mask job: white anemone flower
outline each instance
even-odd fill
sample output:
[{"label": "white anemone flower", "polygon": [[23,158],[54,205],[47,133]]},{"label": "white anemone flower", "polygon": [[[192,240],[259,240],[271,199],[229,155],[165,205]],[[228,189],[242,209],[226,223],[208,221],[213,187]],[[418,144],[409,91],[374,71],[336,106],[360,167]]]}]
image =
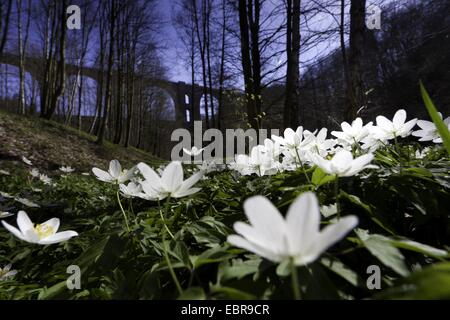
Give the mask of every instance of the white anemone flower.
[{"label": "white anemone flower", "polygon": [[333,139],[327,139],[327,128],[322,128],[322,129],[317,132],[318,133],[313,133],[306,130],[305,129],[304,136],[311,135],[311,140],[309,144],[308,143],[308,148],[309,152],[315,153],[318,154],[323,157],[327,156],[328,152],[336,145],[336,141]]},{"label": "white anemone flower", "polygon": [[277,173],[280,167],[280,163],[276,160],[278,152],[276,148],[271,140],[267,139],[264,146],[259,144],[251,149],[250,156],[246,155],[236,155],[235,161],[231,166],[231,168],[239,172],[240,174],[245,175],[257,174],[258,176],[271,175]]},{"label": "white anemone flower", "polygon": [[15,197],[14,200],[28,207],[32,208],[36,208],[40,207],[39,205],[35,203],[28,199],[19,197]]},{"label": "white anemone flower", "polygon": [[128,198],[139,197],[142,191],[142,188],[140,184],[139,183],[131,182],[128,185],[122,184],[119,185],[119,188],[122,195],[126,198]]},{"label": "white anemone flower", "polygon": [[371,133],[372,121],[364,125],[362,119],[358,117],[350,124],[346,122],[342,122],[341,125],[342,131],[332,131],[331,134],[337,138],[339,143],[346,145],[351,145],[359,143]]},{"label": "white anemone flower", "polygon": [[250,175],[254,173],[253,169],[250,163],[250,158],[248,155],[242,154],[237,154],[234,161],[230,163],[229,168],[238,172],[242,175]]},{"label": "white anemone flower", "polygon": [[373,131],[376,139],[384,140],[388,140],[393,139],[397,137],[406,137],[410,135],[412,128],[416,125],[417,119],[413,119],[409,121],[405,122],[407,117],[406,111],[400,108],[395,114],[392,121],[383,116],[377,116],[376,120],[377,126],[373,128]]},{"label": "white anemone flower", "polygon": [[28,165],[32,165],[32,162],[24,156],[21,157],[21,158],[24,163]]},{"label": "white anemone flower", "polygon": [[71,173],[75,171],[75,169],[69,166],[62,166],[58,169],[61,171],[65,173]]},{"label": "white anemone flower", "polygon": [[48,177],[48,176],[44,174],[41,174],[40,173],[39,178],[44,184],[48,185],[52,184],[52,179]]},{"label": "white anemone flower", "polygon": [[195,156],[193,157],[200,155],[204,150],[204,148],[199,149],[195,146],[194,146],[190,149],[192,150],[189,150],[185,148],[183,148],[183,152],[190,156]]},{"label": "white anemone flower", "polygon": [[296,131],[290,128],[285,129],[284,131],[284,135],[285,136],[281,137],[274,135],[271,136],[272,140],[289,149],[298,149],[303,148],[311,142],[312,138],[309,134],[305,138],[303,132],[303,128],[304,127],[300,126],[296,129]]},{"label": "white anemone flower", "polygon": [[306,265],[318,259],[323,252],[340,240],[349,232],[356,227],[358,220],[355,216],[347,216],[320,230],[320,209],[315,193],[307,192],[297,198],[290,206],[285,219],[274,205],[266,198],[262,196],[252,197],[245,201],[244,206],[245,213],[250,223],[236,222],[233,229],[240,235],[229,235],[227,241],[237,247],[245,249],[271,261],[278,263],[291,259],[295,265]]},{"label": "white anemone flower", "polygon": [[5,192],[0,191],[0,196],[2,196],[4,198],[11,198],[11,199],[15,197],[10,194]]},{"label": "white anemone flower", "polygon": [[144,163],[139,163],[137,167],[145,179],[141,184],[142,188],[148,199],[162,200],[168,197],[179,198],[193,194],[201,190],[201,188],[192,188],[194,184],[198,182],[203,177],[203,172],[199,172],[195,173],[190,177],[184,181],[184,175],[182,165],[179,161],[174,161],[165,167],[160,177],[154,170]]},{"label": "white anemone flower", "polygon": [[0,268],[0,281],[4,281],[8,280],[13,277],[17,274],[17,270],[11,270],[12,265],[10,264],[9,264],[2,268]]},{"label": "white anemone flower", "polygon": [[202,164],[197,165],[197,169],[205,173],[208,173],[222,171],[225,169],[226,169],[226,164],[223,163],[222,160],[218,159],[213,159],[210,161],[203,161]]},{"label": "white anemone flower", "polygon": [[35,178],[38,178],[40,175],[40,173],[38,169],[34,168],[30,171],[30,175]]},{"label": "white anemone flower", "polygon": [[325,172],[332,175],[336,175],[340,177],[347,177],[355,175],[361,171],[365,169],[372,168],[379,168],[376,166],[368,164],[373,160],[374,156],[372,153],[365,154],[354,159],[352,153],[346,150],[340,150],[335,154],[331,160],[327,160],[319,156],[312,154],[311,157],[311,161],[313,162]]},{"label": "white anemone flower", "polygon": [[13,214],[14,213],[0,211],[0,219],[12,216]]},{"label": "white anemone flower", "polygon": [[[431,121],[421,120],[417,120],[417,124],[420,128],[421,129],[413,132],[412,131],[412,135],[420,138],[419,141],[432,141],[435,143],[441,143],[443,142],[442,138],[439,133],[435,124]],[[450,117],[447,117],[444,121],[444,123],[450,131]],[[441,117],[442,118],[442,114],[439,114]]]},{"label": "white anemone flower", "polygon": [[101,181],[105,182],[122,184],[126,182],[132,178],[134,174],[135,168],[128,170],[122,170],[121,163],[117,160],[111,160],[110,163],[108,172],[97,168],[93,168],[92,171],[97,178]]},{"label": "white anemone flower", "polygon": [[57,232],[61,221],[57,218],[53,218],[41,224],[33,224],[25,211],[19,211],[17,218],[17,224],[19,228],[14,227],[4,221],[2,221],[3,226],[15,236],[20,239],[27,242],[44,245],[58,243],[69,239],[75,236],[78,236],[78,233],[70,230],[61,232]]},{"label": "white anemone flower", "polygon": [[431,148],[428,147],[424,148],[424,149],[420,151],[421,150],[416,150],[415,153],[415,158],[418,159],[424,159],[428,154],[431,150]]}]

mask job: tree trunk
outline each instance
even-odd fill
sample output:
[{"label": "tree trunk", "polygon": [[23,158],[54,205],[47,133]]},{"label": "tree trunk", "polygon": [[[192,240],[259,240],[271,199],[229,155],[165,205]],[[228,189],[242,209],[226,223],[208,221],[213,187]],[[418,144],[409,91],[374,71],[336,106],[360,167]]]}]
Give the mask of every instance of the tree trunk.
[{"label": "tree trunk", "polygon": [[22,36],[22,0],[16,0],[17,11],[17,15],[18,37],[19,59],[19,94],[18,113],[23,115],[25,112],[25,99],[24,76],[24,60]]},{"label": "tree trunk", "polygon": [[224,76],[225,56],[226,34],[226,27],[227,23],[226,14],[226,4],[225,0],[222,0],[222,23],[221,46],[220,64],[219,79],[219,87],[218,110],[218,130],[222,130],[223,123],[222,125],[223,110],[224,106],[223,107],[224,81]]},{"label": "tree trunk", "polygon": [[206,128],[207,130],[209,127],[209,120],[208,97],[208,88],[207,81],[205,45],[206,40],[205,15],[205,7],[206,5],[205,0],[202,1],[202,37],[200,31],[199,19],[197,9],[196,0],[193,0],[194,15],[196,28],[197,38],[198,43],[200,51],[202,70],[203,91],[205,116]]},{"label": "tree trunk", "polygon": [[103,116],[102,116],[98,134],[97,139],[98,144],[103,144],[106,128],[107,119],[111,104],[112,78],[114,55],[115,25],[116,15],[115,0],[111,0],[111,7],[109,19],[110,19],[109,42],[109,52],[107,68],[106,87],[105,95],[104,99],[105,99],[103,111]]},{"label": "tree trunk", "polygon": [[262,102],[261,85],[261,61],[259,47],[260,23],[260,0],[254,0],[254,6],[252,6],[252,1],[250,0],[248,3],[248,17],[250,26],[251,38],[251,54],[252,58],[251,60],[252,64],[253,88],[253,96],[255,107],[257,128],[259,129],[261,127],[261,123],[260,118]]},{"label": "tree trunk", "polygon": [[58,100],[63,94],[65,89],[65,75],[66,77],[65,68],[66,70],[65,62],[66,40],[66,14],[67,0],[63,0],[62,4],[60,4],[60,24],[59,59],[58,63],[56,67],[56,77],[54,85],[55,87],[52,92],[50,100],[50,104],[44,117],[44,118],[49,119],[51,118],[57,108]]},{"label": "tree trunk", "polygon": [[[5,20],[4,25],[4,29],[3,26],[1,19],[0,22],[0,27],[2,27],[3,31],[3,32],[0,39],[0,58],[2,55],[3,51],[7,38],[8,34],[10,17],[11,13],[12,4],[12,0],[8,0],[7,5]],[[0,20],[2,16],[3,15],[0,15]]]},{"label": "tree trunk", "polygon": [[245,92],[245,98],[247,109],[247,116],[249,125],[254,129],[258,129],[257,113],[255,104],[253,84],[252,65],[251,66],[250,51],[249,28],[248,22],[246,0],[239,0],[238,6],[239,14],[240,39],[242,59],[242,65],[244,78]]},{"label": "tree trunk", "polygon": [[208,79],[209,97],[210,101],[211,115],[211,119],[212,127],[214,128],[216,127],[216,123],[214,105],[213,91],[212,82],[211,56],[210,31],[210,27],[211,5],[211,0],[207,0],[207,7],[205,16],[206,22],[206,51],[207,61]]},{"label": "tree trunk", "polygon": [[290,127],[294,129],[298,126],[299,106],[299,72],[300,64],[299,66],[300,44],[300,0],[287,0],[287,22],[286,41],[287,63],[286,86],[285,104],[284,108],[283,121],[284,128]]},{"label": "tree trunk", "polygon": [[351,91],[347,98],[347,108],[345,118],[348,121],[352,121],[357,115],[357,110],[365,104],[364,87],[362,73],[362,61],[364,53],[365,41],[365,12],[366,0],[351,0],[350,17],[350,48],[348,65],[349,63],[349,76],[351,85],[350,89]]}]

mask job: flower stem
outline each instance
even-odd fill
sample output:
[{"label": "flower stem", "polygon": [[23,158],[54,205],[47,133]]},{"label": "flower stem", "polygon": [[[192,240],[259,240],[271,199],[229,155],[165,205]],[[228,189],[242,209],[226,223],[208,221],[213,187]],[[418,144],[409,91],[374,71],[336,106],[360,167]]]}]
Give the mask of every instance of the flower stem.
[{"label": "flower stem", "polygon": [[306,172],[304,165],[299,155],[297,148],[295,147],[296,154],[299,161],[304,174],[307,181],[309,183],[311,182],[309,177]]},{"label": "flower stem", "polygon": [[396,134],[394,137],[395,149],[399,157],[400,157],[400,148],[398,142],[398,140]]},{"label": "flower stem", "polygon": [[163,238],[162,236],[163,246],[164,256],[169,269],[169,271],[175,284],[177,288],[178,293],[181,295],[183,291],[183,290],[174,271],[169,257],[167,248],[166,243],[165,236],[165,232],[163,232]]},{"label": "flower stem", "polygon": [[[158,201],[159,209],[159,213],[164,226],[167,232],[168,232],[172,239],[174,239],[174,235],[172,234],[165,221],[164,216],[162,212],[161,207],[159,200]],[[167,214],[168,210],[168,208],[170,201],[170,197],[168,197],[166,201],[165,207],[164,210],[164,214]]]},{"label": "flower stem", "polygon": [[119,206],[121,210],[124,217],[125,222],[127,230],[129,231],[127,232],[131,232],[128,222],[127,216],[126,213],[123,208],[120,198],[119,191],[116,192],[116,193]]},{"label": "flower stem", "polygon": [[339,178],[336,174],[334,186],[335,197],[336,205],[337,214],[337,218],[340,219],[340,210],[339,193]]},{"label": "flower stem", "polygon": [[294,261],[291,257],[290,264],[291,272],[292,288],[295,300],[301,300],[301,293],[299,285],[297,269],[295,265]]},{"label": "flower stem", "polygon": [[[178,293],[181,295],[183,291],[179,281],[174,271],[168,254],[168,250],[166,244],[166,230],[171,236],[173,240],[175,238],[168,228],[163,216],[159,200],[158,202],[160,215],[162,220],[165,227],[165,230],[163,230],[162,237],[162,242],[164,254],[164,256],[172,278],[177,288]],[[164,214],[167,214],[170,203],[170,196],[166,199],[166,203],[164,209]]]}]

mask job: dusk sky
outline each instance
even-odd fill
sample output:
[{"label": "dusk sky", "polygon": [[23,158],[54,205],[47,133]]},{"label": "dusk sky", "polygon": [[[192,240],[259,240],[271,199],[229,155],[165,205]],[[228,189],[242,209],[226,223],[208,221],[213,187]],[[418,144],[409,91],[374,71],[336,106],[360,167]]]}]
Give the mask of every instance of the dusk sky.
[{"label": "dusk sky", "polygon": [[[160,0],[158,3],[161,16],[165,23],[162,29],[161,38],[162,42],[161,45],[165,47],[162,51],[163,60],[168,69],[168,77],[172,80],[190,82],[190,75],[189,66],[186,66],[181,58],[184,50],[172,22],[172,16],[177,4],[181,0]],[[302,51],[301,60],[303,63],[302,68],[306,67],[309,63],[328,54],[339,46],[339,42],[337,36],[323,41],[316,46],[306,51]],[[335,7],[326,8],[330,11],[330,14],[320,14],[310,21],[309,26],[314,29],[327,30],[338,27],[337,21],[332,18],[331,13],[337,14],[339,11],[339,5],[340,1],[337,1]],[[392,2],[392,0],[367,0],[367,7],[373,4],[381,6]],[[269,0],[263,4],[269,8],[285,1],[282,0]],[[398,0],[397,2],[405,3],[414,1],[416,0]],[[284,69],[279,72],[278,76],[282,76],[285,71]],[[347,6],[347,15],[349,9]],[[273,63],[281,63],[276,61]]]},{"label": "dusk sky", "polygon": [[[159,41],[161,59],[168,71],[167,77],[173,81],[179,81],[190,82],[190,74],[189,65],[185,65],[184,55],[185,55],[184,49],[173,23],[172,18],[176,9],[176,5],[182,0],[156,0],[158,15],[164,23],[160,27],[160,31],[157,36]],[[307,67],[309,63],[314,62],[317,58],[325,56],[340,45],[336,35],[328,39],[324,39],[314,46],[305,51],[305,47],[301,49],[301,68]],[[308,23],[310,28],[317,30],[329,30],[337,27],[337,21],[332,17],[332,13],[337,14],[339,10],[339,0],[336,6],[328,8],[329,13],[323,13],[316,16]],[[270,10],[272,6],[279,5],[284,0],[267,0],[264,4],[263,10]],[[383,5],[387,4],[393,0],[367,0],[367,6],[372,4]],[[30,32],[30,44],[33,45],[33,42],[40,43],[40,39],[33,39],[38,33]],[[283,78],[285,70],[281,68],[275,76]],[[272,61],[273,66],[283,61],[284,55],[277,61]],[[88,56],[87,61],[94,62],[95,56]],[[412,2],[416,0],[399,0],[398,2],[405,3]],[[96,41],[91,40],[90,47],[96,46]],[[279,25],[282,21],[273,21]],[[301,36],[305,36],[303,30]],[[12,32],[14,35],[15,27]],[[97,35],[91,35],[92,38]],[[306,0],[303,4],[307,3]]]}]

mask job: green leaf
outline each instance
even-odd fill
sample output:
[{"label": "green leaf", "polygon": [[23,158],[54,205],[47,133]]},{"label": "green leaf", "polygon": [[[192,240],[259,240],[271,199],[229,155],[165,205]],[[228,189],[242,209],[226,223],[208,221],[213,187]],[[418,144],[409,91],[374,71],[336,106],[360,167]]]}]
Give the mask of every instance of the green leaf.
[{"label": "green leaf", "polygon": [[373,213],[371,206],[363,202],[362,202],[360,198],[354,195],[349,194],[342,190],[340,192],[341,197],[342,197],[348,200],[353,204],[361,208],[367,213],[368,213],[372,221],[376,222],[375,223],[386,231],[393,235],[396,234],[390,228]]},{"label": "green leaf", "polygon": [[336,214],[337,214],[337,206],[336,204],[332,204],[328,206],[324,206],[326,205],[320,207],[320,211],[325,218],[331,217],[332,216]]},{"label": "green leaf", "polygon": [[225,262],[220,265],[219,270],[218,277],[220,282],[222,282],[234,279],[240,280],[241,279],[248,275],[254,274],[257,272],[262,259],[258,258],[254,259],[248,260],[243,261],[242,259],[233,259],[229,265],[229,262]]},{"label": "green leaf", "polygon": [[401,279],[397,286],[388,289],[377,295],[375,298],[380,299],[397,299],[420,300],[438,300],[450,299],[450,263],[446,262],[433,265],[422,270],[412,273],[409,277]]},{"label": "green leaf", "polygon": [[356,272],[355,272],[338,260],[333,257],[323,257],[320,261],[323,266],[324,266],[335,273],[340,276],[351,284],[356,287],[358,286],[358,283],[362,283],[362,281]]},{"label": "green leaf", "polygon": [[317,167],[314,171],[312,175],[312,182],[316,187],[320,187],[320,186],[332,181],[335,180],[335,176],[331,175],[329,175],[322,170],[321,168]]},{"label": "green leaf", "polygon": [[175,257],[186,266],[186,268],[190,270],[194,268],[191,262],[188,249],[185,243],[181,241],[177,241],[175,248],[174,248],[169,252]]},{"label": "green leaf", "polygon": [[399,274],[399,275],[406,276],[410,273],[404,261],[404,257],[400,251],[395,247],[391,244],[390,239],[381,235],[374,234],[370,235],[367,230],[357,229],[356,232],[358,236],[362,242],[369,252],[379,260],[386,266],[390,268]]},{"label": "green leaf", "polygon": [[276,274],[281,277],[285,277],[291,275],[290,262],[288,259],[286,259],[279,264],[278,265],[276,269]]},{"label": "green leaf", "polygon": [[389,239],[388,241],[394,246],[398,248],[404,249],[417,252],[439,259],[445,258],[449,256],[449,254],[447,251],[435,248],[428,245],[407,239]]},{"label": "green leaf", "polygon": [[211,286],[211,289],[212,293],[217,294],[223,296],[223,298],[237,300],[252,300],[256,299],[256,296],[238,289],[229,287],[220,286]]},{"label": "green leaf", "polygon": [[51,299],[57,296],[67,289],[67,284],[65,280],[54,285],[49,288],[44,288],[39,294],[37,299],[41,300]]},{"label": "green leaf", "polygon": [[449,155],[450,155],[450,133],[447,127],[444,122],[439,115],[437,110],[427,92],[422,82],[420,82],[420,86],[422,97],[429,114],[435,125],[441,137]]},{"label": "green leaf", "polygon": [[192,265],[194,269],[197,269],[203,265],[221,262],[227,260],[235,256],[232,254],[228,253],[228,246],[216,246],[216,247],[208,249],[202,253],[198,256],[190,256],[190,260]]},{"label": "green leaf", "polygon": [[181,294],[178,298],[178,300],[204,300],[206,299],[206,295],[204,291],[201,287],[190,287]]}]

